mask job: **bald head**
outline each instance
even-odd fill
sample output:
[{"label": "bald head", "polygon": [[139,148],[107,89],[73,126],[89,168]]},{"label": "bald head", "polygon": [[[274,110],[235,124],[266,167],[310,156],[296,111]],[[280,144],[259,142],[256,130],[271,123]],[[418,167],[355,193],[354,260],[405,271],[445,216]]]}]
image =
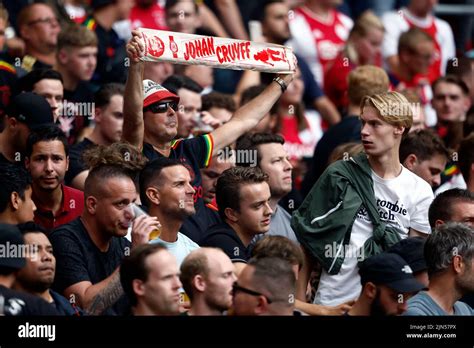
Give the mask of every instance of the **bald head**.
[{"label": "bald head", "polygon": [[[235,279],[234,272],[234,267],[230,259],[221,249],[205,247],[193,251],[187,256],[181,265],[181,274],[180,278],[184,288],[191,300],[198,294],[208,292],[216,285],[220,288],[227,288],[223,291],[230,294],[232,284]],[[220,280],[224,280],[222,283]],[[205,283],[205,286],[201,286]]]}]

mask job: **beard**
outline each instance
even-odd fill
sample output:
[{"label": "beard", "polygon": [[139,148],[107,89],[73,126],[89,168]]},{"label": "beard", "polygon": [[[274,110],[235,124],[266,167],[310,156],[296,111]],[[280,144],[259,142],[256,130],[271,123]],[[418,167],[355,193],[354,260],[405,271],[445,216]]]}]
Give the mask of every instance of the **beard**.
[{"label": "beard", "polygon": [[370,315],[374,317],[382,317],[387,316],[387,314],[380,302],[380,292],[381,291],[377,290],[377,294],[371,306]]},{"label": "beard", "polygon": [[474,273],[470,262],[466,262],[466,267],[465,272],[462,278],[460,276],[456,281],[455,286],[459,293],[463,296],[469,293],[470,293],[474,292]]},{"label": "beard", "polygon": [[211,296],[206,299],[206,301],[207,303],[210,308],[218,311],[222,313],[225,311],[226,311],[232,306],[232,302],[231,300],[228,304],[223,301],[221,297],[220,300],[220,301],[215,298]]}]

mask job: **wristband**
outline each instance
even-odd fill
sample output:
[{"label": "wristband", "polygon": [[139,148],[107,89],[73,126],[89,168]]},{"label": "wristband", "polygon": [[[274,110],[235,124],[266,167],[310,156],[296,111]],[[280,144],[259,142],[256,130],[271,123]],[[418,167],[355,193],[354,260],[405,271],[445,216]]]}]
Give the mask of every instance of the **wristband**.
[{"label": "wristband", "polygon": [[283,94],[286,91],[287,87],[287,85],[284,80],[277,76],[272,80],[274,81],[280,85],[282,92]]}]

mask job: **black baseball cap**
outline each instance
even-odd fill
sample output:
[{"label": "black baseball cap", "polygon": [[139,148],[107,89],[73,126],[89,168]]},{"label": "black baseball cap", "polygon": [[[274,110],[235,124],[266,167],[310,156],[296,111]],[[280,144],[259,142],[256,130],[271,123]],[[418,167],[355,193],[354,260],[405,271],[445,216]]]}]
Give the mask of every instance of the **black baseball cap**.
[{"label": "black baseball cap", "polygon": [[0,255],[0,266],[15,269],[20,269],[24,267],[26,262],[25,258],[22,254],[21,250],[24,250],[24,240],[22,235],[20,231],[17,226],[13,225],[0,223],[0,249],[3,251]]},{"label": "black baseball cap", "polygon": [[426,239],[422,237],[409,237],[402,240],[393,246],[389,249],[387,251],[391,253],[395,253],[402,257],[408,264],[414,273],[415,273],[427,270],[426,262],[424,256],[424,246]]},{"label": "black baseball cap", "polygon": [[370,282],[377,284],[385,285],[392,289],[401,293],[416,292],[424,289],[424,285],[420,283],[414,278],[412,270],[406,261],[402,257],[397,254],[393,253],[384,252],[371,257],[367,259],[360,265],[359,272],[362,284]]},{"label": "black baseball cap", "polygon": [[11,117],[15,117],[19,121],[26,124],[31,129],[42,125],[55,123],[51,107],[44,97],[31,92],[24,92],[13,97],[7,110],[7,114]]}]

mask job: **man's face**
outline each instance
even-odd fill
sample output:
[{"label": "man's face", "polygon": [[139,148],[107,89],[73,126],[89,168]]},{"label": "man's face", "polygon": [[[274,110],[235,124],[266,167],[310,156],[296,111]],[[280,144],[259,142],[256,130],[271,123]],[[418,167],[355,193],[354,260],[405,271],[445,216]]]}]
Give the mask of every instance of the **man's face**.
[{"label": "man's face", "polygon": [[144,77],[160,84],[168,78],[169,76],[173,75],[174,69],[173,65],[168,62],[147,62],[147,64],[144,64]]},{"label": "man's face", "polygon": [[66,48],[61,51],[60,56],[61,64],[64,65],[68,72],[74,76],[77,80],[84,81],[88,81],[91,79],[96,67],[97,63],[97,56],[98,50],[96,46],[88,46],[84,47],[72,47]]},{"label": "man's face", "polygon": [[404,64],[410,71],[413,75],[418,74],[426,74],[433,60],[434,50],[434,45],[432,41],[421,41],[416,44],[416,47],[403,53],[402,54],[401,60]]},{"label": "man's face", "polygon": [[34,219],[34,212],[36,209],[36,207],[32,199],[32,189],[30,185],[25,191],[24,194],[25,199],[20,198],[18,208],[15,213],[18,223],[24,223],[35,220]]},{"label": "man's face", "polygon": [[175,315],[179,314],[180,296],[180,289],[182,285],[179,278],[180,274],[176,259],[168,250],[161,250],[149,256],[146,260],[146,266],[149,271],[147,282],[142,283],[140,293],[138,297],[138,301],[142,302],[157,315]]},{"label": "man's face", "polygon": [[182,0],[184,1],[179,1],[176,5],[169,9],[166,14],[167,22],[170,31],[180,32],[190,34],[195,34],[196,30],[200,25],[199,15],[196,11],[195,6],[193,1],[189,0]]},{"label": "man's face", "polygon": [[49,140],[47,141],[41,141],[34,144],[31,155],[26,161],[26,168],[30,171],[35,188],[49,192],[56,190],[63,182],[69,163],[69,159],[66,155],[65,149],[63,143],[59,140]]},{"label": "man's face", "polygon": [[[258,296],[250,294],[244,291],[236,290],[233,294],[233,307],[235,315],[240,316],[253,316],[257,315],[258,309]],[[241,287],[249,290],[258,292],[253,281],[253,274],[256,269],[252,266],[246,265],[243,269],[239,275],[237,283]]]},{"label": "man's face", "polygon": [[55,123],[60,114],[62,106],[63,96],[63,85],[60,80],[52,79],[43,79],[34,84],[33,92],[44,97],[50,105],[53,112],[54,119]]},{"label": "man's face", "polygon": [[216,191],[215,191],[217,180],[224,171],[234,166],[230,160],[221,160],[217,157],[214,157],[211,161],[211,163],[209,167],[202,169],[201,168],[202,180],[203,198],[206,204],[211,202],[215,197]]},{"label": "man's face", "polygon": [[118,94],[112,96],[108,105],[96,110],[96,116],[95,121],[99,128],[103,138],[109,143],[117,142],[120,141],[122,135],[123,119],[123,96]]},{"label": "man's face", "polygon": [[115,177],[104,181],[101,187],[101,192],[100,197],[87,197],[88,210],[91,211],[89,200],[94,200],[95,209],[92,209],[92,212],[100,229],[109,236],[123,237],[127,235],[127,231],[133,220],[133,214],[126,208],[130,203],[135,202],[137,198],[137,194],[135,186],[133,182],[130,178],[122,177]]},{"label": "man's face", "polygon": [[185,70],[184,75],[190,78],[203,88],[212,87],[214,83],[214,71],[211,67],[203,65],[188,65]]},{"label": "man's face", "polygon": [[180,98],[180,102],[177,114],[178,116],[178,137],[183,138],[188,138],[192,131],[195,126],[195,119],[198,114],[201,110],[202,105],[201,94],[182,88],[178,90],[178,95]]},{"label": "man's face", "polygon": [[176,166],[167,167],[162,170],[160,177],[161,186],[158,188],[160,203],[159,207],[162,213],[166,214],[166,216],[172,216],[183,220],[195,213],[194,201],[193,196],[195,191],[191,183],[191,177],[187,168],[181,165],[174,165]]},{"label": "man's face", "polygon": [[[172,108],[168,107],[167,111],[162,113],[153,113],[152,111],[148,110],[144,112],[144,121],[146,133],[155,139],[166,142],[170,141],[175,138],[177,134],[178,124],[178,118],[177,113]],[[166,101],[161,101],[157,103],[165,102]]]},{"label": "man's face", "polygon": [[229,309],[232,305],[232,286],[236,279],[234,271],[234,266],[228,256],[222,252],[214,250],[207,255],[208,260],[209,272],[205,278],[205,282],[206,286],[205,291],[205,299],[210,307],[223,311]]},{"label": "man's face", "polygon": [[17,280],[25,289],[40,293],[45,291],[50,288],[53,283],[55,274],[56,260],[53,254],[53,248],[47,236],[43,233],[38,233],[28,233],[24,235],[25,244],[37,251],[36,253],[30,253],[26,259],[26,266],[20,270],[17,276]]},{"label": "man's face", "polygon": [[455,281],[456,283],[456,288],[460,290],[462,294],[466,294],[474,292],[474,257],[470,259],[464,259],[465,267],[463,272],[457,276]]},{"label": "man's face", "polygon": [[[362,123],[361,134],[362,143],[367,154],[376,157],[382,156],[392,150],[400,142],[401,134],[403,133],[401,127],[396,127],[389,124],[380,118],[377,110],[370,106],[365,106],[360,117],[361,123]],[[400,134],[397,138],[396,134],[397,130]]]},{"label": "man's face", "polygon": [[419,130],[426,129],[425,119],[426,119],[425,115],[424,110],[422,107],[418,107],[414,109],[413,118],[413,122],[412,126],[409,131],[409,132],[413,132]]},{"label": "man's face", "polygon": [[236,222],[242,230],[249,234],[259,234],[267,232],[270,228],[270,221],[273,211],[269,205],[270,197],[271,199],[270,188],[266,182],[256,183],[242,185],[240,188],[240,211],[235,213],[237,218]]},{"label": "man's face", "polygon": [[377,294],[375,298],[372,303],[371,310],[371,316],[397,316],[403,314],[407,309],[407,301],[412,294],[402,294],[384,285],[377,285]]},{"label": "man's face", "polygon": [[284,3],[274,3],[266,7],[265,16],[264,20],[262,24],[262,31],[264,36],[271,42],[282,44],[286,42],[291,36],[289,27],[288,6]]},{"label": "man's face", "polygon": [[126,20],[129,18],[132,7],[133,9],[134,4],[134,0],[116,0],[118,17],[121,20]]},{"label": "man's face", "polygon": [[260,156],[260,167],[264,173],[266,173],[269,177],[269,181],[268,181],[271,193],[273,197],[282,197],[291,191],[292,185],[292,166],[290,162],[288,153],[284,148],[282,144],[276,143],[270,143],[257,146]]},{"label": "man's face", "polygon": [[432,11],[434,7],[438,2],[438,0],[411,0],[410,5],[413,9],[414,8],[417,13],[417,15],[420,15],[425,16],[432,12]]},{"label": "man's face", "polygon": [[408,166],[408,169],[429,183],[433,187],[439,186],[441,182],[441,174],[446,166],[447,158],[442,154],[435,154],[429,159],[422,161],[415,159],[415,164]]},{"label": "man's face", "polygon": [[451,211],[451,217],[450,221],[455,222],[459,222],[467,224],[474,228],[474,202],[465,202],[459,201],[461,202],[456,202],[452,204]]},{"label": "man's face", "polygon": [[432,105],[437,114],[438,120],[446,122],[455,122],[462,121],[465,114],[469,108],[470,104],[468,96],[464,95],[461,88],[455,84],[451,83],[441,82],[437,84],[433,94]]},{"label": "man's face", "polygon": [[31,46],[41,51],[54,49],[57,44],[57,38],[61,28],[54,12],[49,6],[42,4],[35,4],[35,6],[31,8],[29,21],[20,29],[22,38],[27,41],[27,46]]}]

